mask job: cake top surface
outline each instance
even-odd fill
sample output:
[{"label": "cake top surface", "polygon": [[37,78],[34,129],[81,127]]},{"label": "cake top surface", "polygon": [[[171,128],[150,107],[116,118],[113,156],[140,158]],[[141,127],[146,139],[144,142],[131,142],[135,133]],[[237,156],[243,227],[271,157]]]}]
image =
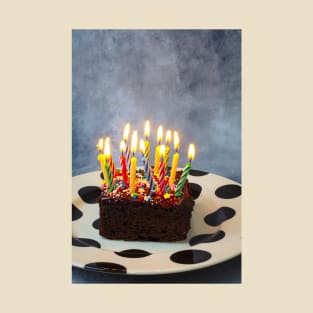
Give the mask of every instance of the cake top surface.
[{"label": "cake top surface", "polygon": [[[175,184],[171,185],[167,184],[170,177],[165,176],[166,188],[164,193],[160,192],[158,184],[155,185],[155,189],[150,190],[148,181],[145,172],[141,169],[137,170],[136,175],[135,186],[135,190],[132,194],[130,191],[129,186],[124,184],[122,174],[120,169],[116,169],[116,173],[114,176],[114,187],[112,192],[108,192],[104,185],[101,185],[102,191],[101,199],[102,198],[133,201],[140,202],[148,202],[152,204],[160,204],[170,206],[168,205],[176,204],[180,203],[185,197],[190,198],[190,194],[187,181],[183,189],[183,196],[179,197],[175,197]],[[178,181],[182,173],[180,170],[176,172],[176,178],[175,182]],[[155,176],[153,180],[158,181],[158,177]]]}]

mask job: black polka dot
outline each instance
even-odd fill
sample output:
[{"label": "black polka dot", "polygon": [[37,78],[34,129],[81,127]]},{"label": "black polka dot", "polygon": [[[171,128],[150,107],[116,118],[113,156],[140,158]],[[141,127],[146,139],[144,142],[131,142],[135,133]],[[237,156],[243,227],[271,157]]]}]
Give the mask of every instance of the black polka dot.
[{"label": "black polka dot", "polygon": [[184,251],[179,251],[171,255],[170,258],[173,262],[181,264],[195,264],[203,262],[209,260],[211,257],[211,253],[201,250],[182,250]]},{"label": "black polka dot", "polygon": [[211,226],[217,226],[224,222],[225,221],[231,218],[236,214],[235,210],[229,207],[222,207],[210,214],[206,215],[204,219],[205,223]]},{"label": "black polka dot", "polygon": [[92,224],[93,227],[98,230],[99,228],[99,223],[100,219],[96,219],[98,220],[95,220]]},{"label": "black polka dot", "polygon": [[84,266],[85,269],[88,269],[101,272],[110,273],[126,273],[127,271],[126,267],[122,265],[114,263],[106,262],[95,262],[93,263],[89,263]]},{"label": "black polka dot", "polygon": [[95,247],[100,248],[101,246],[101,244],[95,240],[87,238],[78,238],[72,237],[72,244],[73,246],[84,247]]},{"label": "black polka dot", "polygon": [[104,177],[102,171],[100,174],[100,177],[103,181],[104,179]]},{"label": "black polka dot", "polygon": [[85,187],[82,187],[78,192],[78,193],[83,200],[87,203],[92,204],[97,202],[97,198],[99,197],[101,193],[101,189],[99,187],[95,186],[89,186]]},{"label": "black polka dot", "polygon": [[195,236],[190,239],[189,244],[192,246],[202,243],[207,243],[219,241],[225,237],[225,232],[221,230],[211,234],[202,234]]},{"label": "black polka dot", "polygon": [[202,190],[202,188],[199,184],[193,183],[189,183],[190,188],[191,190],[191,194],[193,198],[193,199],[197,199],[200,195]]},{"label": "black polka dot", "polygon": [[208,174],[208,172],[198,170],[192,169],[190,169],[189,175],[194,176],[204,176]]},{"label": "black polka dot", "polygon": [[119,252],[115,252],[117,255],[128,258],[140,258],[145,257],[150,255],[152,254],[144,250],[136,249],[127,249],[129,250],[124,250]]},{"label": "black polka dot", "polygon": [[220,187],[216,189],[215,194],[216,196],[220,198],[227,199],[235,198],[241,195],[241,187],[240,185],[230,184],[229,185],[225,185]]},{"label": "black polka dot", "polygon": [[74,221],[80,219],[83,215],[82,211],[80,211],[77,207],[72,204],[72,221]]}]

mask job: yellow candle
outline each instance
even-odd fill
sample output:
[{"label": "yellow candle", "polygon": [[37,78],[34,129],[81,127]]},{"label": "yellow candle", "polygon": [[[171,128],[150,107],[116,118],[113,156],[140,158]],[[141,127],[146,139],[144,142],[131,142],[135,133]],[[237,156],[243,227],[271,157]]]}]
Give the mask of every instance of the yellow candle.
[{"label": "yellow candle", "polygon": [[100,164],[101,171],[102,171],[105,182],[106,184],[107,182],[107,177],[105,167],[105,157],[102,151],[103,149],[103,138],[101,138],[98,143],[97,145],[98,151],[99,149],[98,160]]},{"label": "yellow candle", "polygon": [[146,121],[145,126],[145,137],[146,139],[144,143],[145,149],[144,155],[147,160],[149,161],[150,159],[150,146],[149,139],[150,129],[150,125],[149,121]]},{"label": "yellow candle", "polygon": [[160,155],[160,145],[162,140],[163,134],[163,130],[162,126],[159,126],[158,129],[158,133],[157,138],[158,144],[155,151],[155,157],[154,170],[154,174],[158,176],[159,175],[159,171]]},{"label": "yellow candle", "polygon": [[173,156],[172,164],[171,173],[169,181],[169,185],[175,184],[174,183],[175,181],[177,168],[179,160],[179,155],[178,151],[179,147],[179,139],[178,134],[175,130],[174,135],[174,147],[176,151],[174,155]]},{"label": "yellow candle", "polygon": [[165,166],[165,172],[167,172],[168,163],[169,159],[170,151],[170,146],[169,146],[171,139],[171,132],[169,129],[166,134],[166,144],[164,160]]},{"label": "yellow candle", "polygon": [[129,190],[130,194],[134,193],[136,190],[136,165],[137,161],[135,156],[134,155],[136,151],[137,143],[137,131],[134,131],[132,136],[131,147],[132,157],[131,157],[130,176],[130,181]]},{"label": "yellow candle", "polygon": [[106,183],[108,190],[107,188],[107,192],[112,192],[114,188],[113,183],[112,174],[110,166],[110,162],[109,162],[111,154],[110,151],[109,139],[108,138],[105,142],[104,152],[105,162]]}]

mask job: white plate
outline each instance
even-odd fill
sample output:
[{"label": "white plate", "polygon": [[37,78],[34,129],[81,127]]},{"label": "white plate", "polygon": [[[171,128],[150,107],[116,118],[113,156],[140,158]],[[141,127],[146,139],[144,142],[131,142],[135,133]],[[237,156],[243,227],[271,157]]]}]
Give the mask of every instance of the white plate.
[{"label": "white plate", "polygon": [[191,184],[192,193],[195,197],[195,206],[192,214],[191,227],[186,240],[173,243],[166,243],[131,241],[111,240],[102,237],[98,234],[97,223],[99,216],[99,205],[94,201],[99,191],[99,185],[101,180],[99,171],[89,173],[73,177],[72,186],[72,266],[109,273],[140,274],[160,274],[180,272],[198,269],[222,262],[240,254],[241,250],[241,185],[235,181],[213,174],[208,174],[201,171],[191,170],[188,180]]}]

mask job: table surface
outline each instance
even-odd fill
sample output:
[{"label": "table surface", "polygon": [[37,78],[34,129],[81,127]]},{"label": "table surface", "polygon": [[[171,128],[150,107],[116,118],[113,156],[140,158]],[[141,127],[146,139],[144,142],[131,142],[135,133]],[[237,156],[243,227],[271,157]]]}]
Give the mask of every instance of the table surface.
[{"label": "table surface", "polygon": [[173,274],[153,275],[134,275],[112,274],[108,274],[72,267],[72,283],[113,283],[121,284],[122,283],[189,283],[241,283],[241,255],[240,255],[229,260],[203,269]]}]

